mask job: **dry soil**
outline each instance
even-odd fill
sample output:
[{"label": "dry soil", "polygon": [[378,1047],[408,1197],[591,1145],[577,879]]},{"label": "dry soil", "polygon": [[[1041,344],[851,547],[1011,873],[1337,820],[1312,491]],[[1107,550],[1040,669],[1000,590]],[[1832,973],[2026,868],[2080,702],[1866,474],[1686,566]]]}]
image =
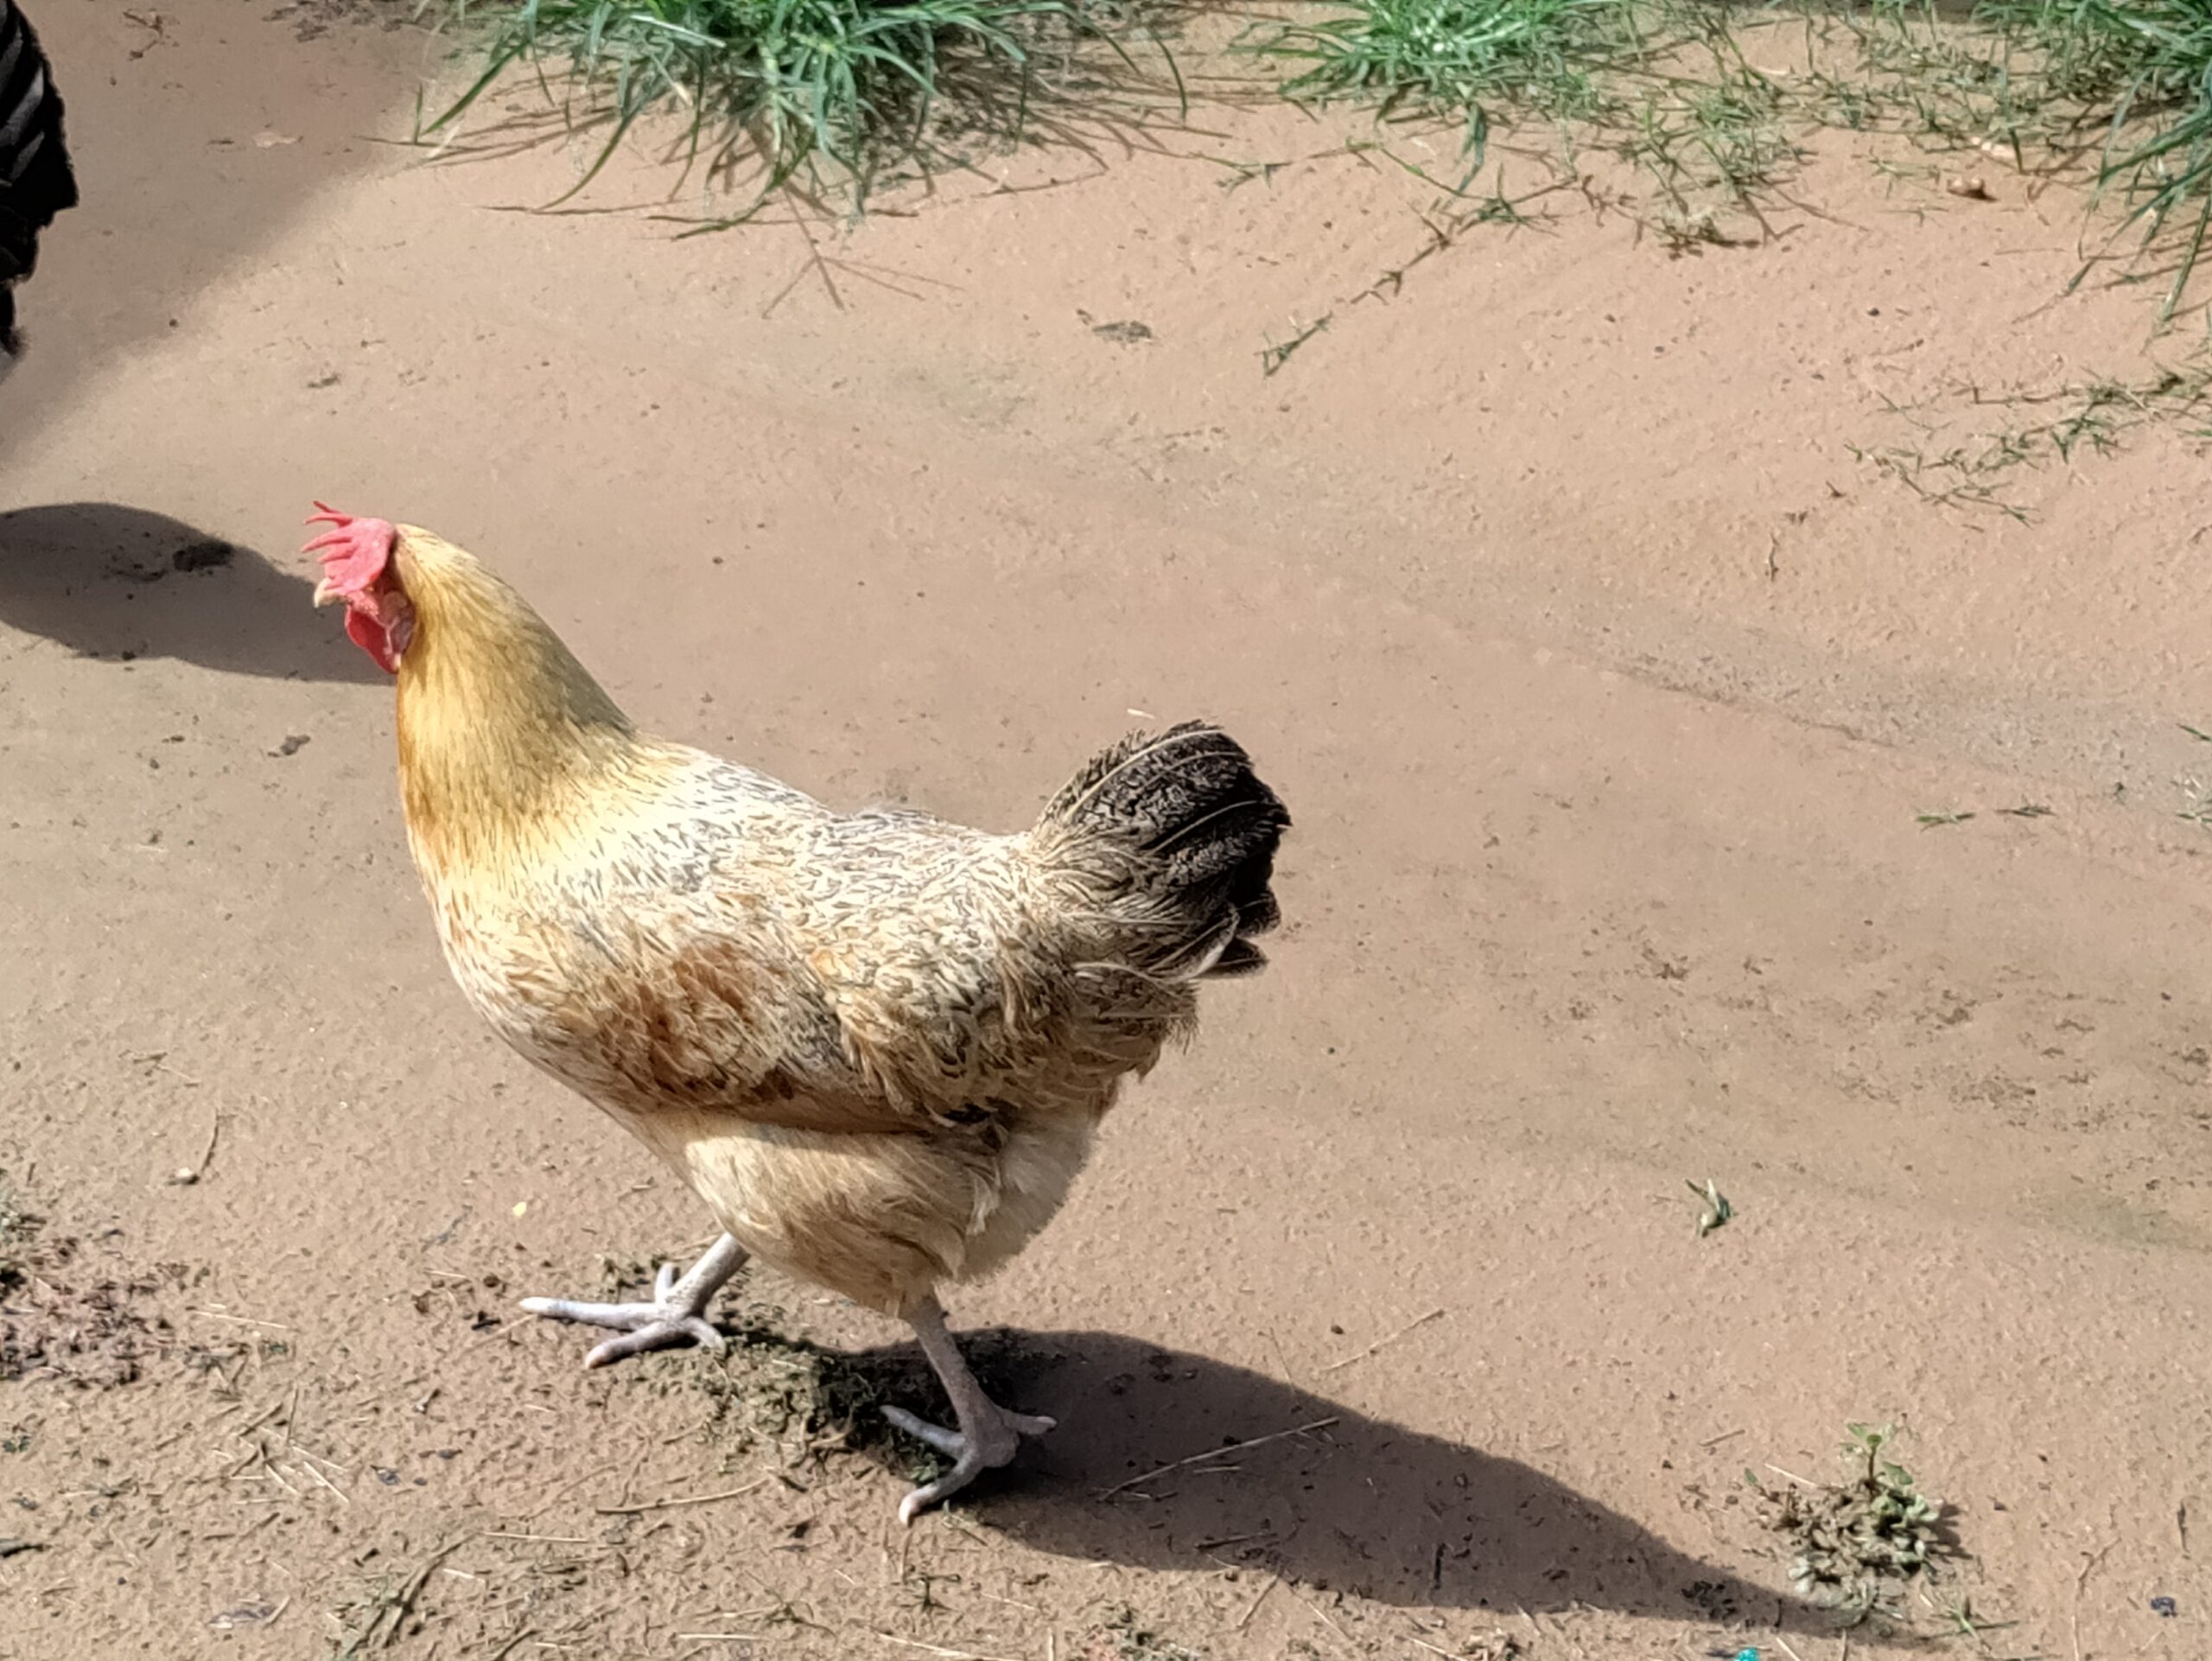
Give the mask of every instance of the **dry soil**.
[{"label": "dry soil", "polygon": [[[1765,241],[1684,255],[1570,192],[1421,261],[1433,190],[1344,144],[1366,118],[1232,106],[992,162],[849,227],[784,207],[743,232],[675,240],[651,157],[627,157],[572,213],[531,213],[575,177],[570,147],[480,143],[434,162],[401,143],[441,48],[372,9],[51,0],[36,14],[69,100],[85,205],[55,227],[22,308],[34,353],[0,392],[0,1168],[45,1226],[1,1306],[1,1657],[1082,1657],[1153,1655],[1622,1658],[1872,1653],[1796,1604],[1741,1478],[1827,1480],[1847,1421],[1891,1418],[1972,1556],[1931,1597],[2009,1626],[1947,1651],[2087,1661],[2202,1656],[2212,1605],[2212,1063],[2202,997],[2212,841],[2176,814],[2212,704],[2203,445],[2171,423],[2002,475],[2005,503],[1929,502],[1873,459],[2043,419],[1965,395],[2146,372],[2146,291],[2092,286],[2069,297],[2081,202],[1992,164],[1987,202],[1878,174],[1860,141],[1827,137]],[[953,1513],[898,1530],[899,1472],[849,1455],[786,1465],[716,1410],[724,1364],[664,1356],[586,1376],[579,1334],[520,1317],[513,1300],[701,1243],[702,1212],[614,1128],[498,1047],[450,987],[404,853],[385,682],[308,603],[296,527],[313,497],[435,527],[503,567],[640,718],[846,803],[886,799],[1007,828],[1138,713],[1225,722],[1294,806],[1274,970],[1211,995],[1199,1042],[1133,1096],[1066,1214],[1010,1272],[957,1300],[962,1324],[1006,1327],[1014,1394],[1063,1427]],[[831,1346],[895,1346],[882,1324],[764,1279],[744,1295]],[[1737,1214],[1701,1238],[1687,1181],[1713,1178]],[[1116,1484],[1215,1447],[1273,1438],[1111,1495]]]}]

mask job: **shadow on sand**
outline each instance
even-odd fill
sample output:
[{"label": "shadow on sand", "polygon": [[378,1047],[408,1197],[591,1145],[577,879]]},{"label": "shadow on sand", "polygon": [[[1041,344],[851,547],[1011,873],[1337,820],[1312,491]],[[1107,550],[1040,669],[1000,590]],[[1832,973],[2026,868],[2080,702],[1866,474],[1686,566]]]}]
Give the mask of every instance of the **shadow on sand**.
[{"label": "shadow on sand", "polygon": [[115,660],[169,658],[231,673],[372,684],[385,678],[330,620],[314,615],[308,577],[277,568],[259,554],[158,513],[111,504],[75,503],[0,512],[0,622],[56,641],[83,656]]},{"label": "shadow on sand", "polygon": [[[1817,1636],[1836,1632],[1834,1614],[1681,1551],[1643,1527],[1523,1463],[1385,1422],[1246,1369],[1100,1332],[978,1333],[963,1339],[988,1387],[1008,1405],[1058,1417],[1061,1429],[1027,1448],[1015,1467],[993,1473],[963,1502],[979,1521],[1043,1552],[1154,1569],[1203,1568],[1226,1561],[1392,1606],[1548,1613],[1582,1607]],[[941,1417],[943,1397],[911,1346],[822,1358],[860,1385],[858,1399],[892,1397]],[[874,1441],[874,1455],[904,1476],[911,1450]]]}]

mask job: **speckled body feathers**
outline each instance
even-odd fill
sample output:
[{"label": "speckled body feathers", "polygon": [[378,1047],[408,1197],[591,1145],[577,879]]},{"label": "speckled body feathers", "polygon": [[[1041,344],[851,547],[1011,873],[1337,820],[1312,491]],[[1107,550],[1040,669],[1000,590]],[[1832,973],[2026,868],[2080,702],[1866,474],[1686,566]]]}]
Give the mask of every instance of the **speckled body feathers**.
[{"label": "speckled body feathers", "polygon": [[1196,723],[1118,745],[1083,769],[1027,832],[995,836],[904,811],[840,814],[756,772],[637,733],[533,612],[464,552],[406,528],[396,558],[419,622],[400,673],[400,743],[410,837],[455,979],[493,1027],[523,1054],[613,1114],[683,1175],[739,1242],[767,1262],[891,1314],[904,1313],[940,1282],[984,1274],[1018,1251],[1059,1207],[1123,1079],[1146,1072],[1196,1017],[1196,981],[1258,968],[1253,939],[1276,921],[1268,877],[1287,814],[1225,734]]}]

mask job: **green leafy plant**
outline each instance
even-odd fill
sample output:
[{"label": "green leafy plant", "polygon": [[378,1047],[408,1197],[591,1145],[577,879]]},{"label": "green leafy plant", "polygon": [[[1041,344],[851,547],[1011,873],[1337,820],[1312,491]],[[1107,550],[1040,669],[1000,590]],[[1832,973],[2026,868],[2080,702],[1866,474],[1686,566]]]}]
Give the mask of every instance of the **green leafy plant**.
[{"label": "green leafy plant", "polygon": [[1787,1487],[1770,1490],[1746,1473],[1767,1507],[1769,1525],[1791,1537],[1790,1580],[1802,1596],[1821,1598],[1858,1619],[1884,1607],[1886,1593],[1956,1553],[1942,1505],[1919,1491],[1912,1473],[1885,1454],[1897,1437],[1894,1426],[1849,1424],[1842,1454],[1853,1467],[1850,1480],[1825,1487],[1796,1482]]}]

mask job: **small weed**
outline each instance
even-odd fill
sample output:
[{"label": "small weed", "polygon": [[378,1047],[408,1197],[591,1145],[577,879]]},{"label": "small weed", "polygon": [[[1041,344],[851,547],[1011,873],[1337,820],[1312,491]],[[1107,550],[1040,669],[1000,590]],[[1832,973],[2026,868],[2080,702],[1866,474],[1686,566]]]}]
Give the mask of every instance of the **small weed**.
[{"label": "small weed", "polygon": [[1129,1605],[1110,1607],[1102,1623],[1089,1635],[1079,1655],[1079,1661],[1205,1661],[1204,1653],[1170,1640],[1149,1626]]},{"label": "small weed", "polygon": [[[2183,800],[2177,817],[2212,830],[2212,785],[2198,775],[2184,773],[2175,781]],[[2177,723],[2182,730],[2200,742],[2212,743],[2212,733],[2186,723]]]},{"label": "small weed", "polygon": [[2002,461],[1993,461],[1992,452],[1976,453],[1964,447],[1955,447],[1932,457],[1921,449],[1898,446],[1867,448],[1846,446],[1854,460],[1873,466],[1878,473],[1901,483],[1929,505],[1961,509],[1988,508],[2019,523],[2028,522],[2026,511],[1999,496],[1997,487],[1981,476],[1998,467],[2008,466],[2023,458],[2006,449]]},{"label": "small weed", "polygon": [[2177,817],[2212,830],[2212,783],[2197,774],[2183,774],[2174,781],[2183,800]]},{"label": "small weed", "polygon": [[[1962,509],[1988,509],[2024,524],[2029,512],[2003,493],[2009,475],[2020,468],[2034,470],[2115,453],[2125,433],[2149,423],[2177,423],[2202,411],[2212,398],[2212,364],[2200,360],[2181,368],[2162,367],[2138,382],[2104,378],[2043,391],[1990,392],[1969,385],[1945,399],[1910,409],[1892,405],[1891,414],[1911,423],[1928,449],[1911,444],[1847,447],[1853,458],[1904,485],[1931,505]],[[1962,432],[1971,411],[1995,408],[2012,412],[2050,410],[2045,417],[1993,430]]]},{"label": "small weed", "polygon": [[1640,223],[1657,238],[1672,259],[1700,252],[1705,247],[1732,247],[1745,245],[1745,239],[1730,236],[1722,226],[1718,212],[1711,207],[1694,208],[1671,207],[1661,208],[1653,217]]},{"label": "small weed", "polygon": [[1283,367],[1296,352],[1316,335],[1326,330],[1333,321],[1333,314],[1325,314],[1286,341],[1279,344],[1270,342],[1261,353],[1263,378],[1271,378]]},{"label": "small weed", "polygon": [[336,1613],[343,1634],[334,1640],[329,1661],[354,1661],[390,1647],[403,1636],[414,1613],[415,1605],[434,1570],[465,1543],[466,1537],[452,1542],[430,1555],[412,1573],[396,1584],[383,1580],[343,1606]]},{"label": "small weed", "polygon": [[617,1298],[626,1292],[652,1287],[658,1266],[656,1263],[636,1257],[619,1257],[601,1253],[598,1259],[600,1290],[607,1298]]},{"label": "small weed", "polygon": [[2212,369],[2200,363],[2185,369],[2162,368],[2143,381],[2132,383],[2105,378],[2044,393],[1986,396],[1977,388],[1971,391],[1974,404],[2013,406],[2059,404],[2063,408],[2054,418],[1991,437],[2004,456],[2000,465],[2034,461],[2039,447],[2068,461],[2083,447],[2098,455],[2112,454],[2122,430],[2152,418],[2183,417],[2200,410],[2212,394]]},{"label": "small weed", "polygon": [[899,1589],[907,1593],[917,1613],[929,1613],[945,1609],[949,1605],[937,1598],[934,1588],[938,1582],[957,1586],[962,1583],[963,1576],[949,1574],[937,1574],[910,1569],[900,1578]]},{"label": "small weed", "polygon": [[1697,232],[1687,240],[1669,238],[1670,252],[1703,243],[1735,246],[1755,239],[1731,239],[1715,232],[1717,208],[1696,199],[1711,192],[1724,204],[1761,218],[1758,200],[1802,162],[1805,150],[1786,127],[1792,111],[1783,84],[1744,61],[1727,37],[1715,34],[1707,42],[1713,60],[1709,74],[1670,73],[1643,91],[1627,115],[1628,130],[1615,144],[1618,153],[1655,181],[1663,202],[1659,229],[1688,225]]},{"label": "small weed", "polygon": [[0,1287],[4,1287],[22,1275],[22,1249],[27,1247],[38,1228],[38,1219],[29,1212],[19,1190],[5,1171],[0,1171]]},{"label": "small weed", "polygon": [[1425,1651],[1445,1654],[1449,1661],[1516,1661],[1524,1653],[1516,1638],[1502,1631],[1495,1631],[1471,1638],[1447,1651],[1440,1646],[1423,1642],[1422,1647]]},{"label": "small weed", "polygon": [[1801,1595],[1821,1598],[1856,1620],[1878,1613],[1894,1613],[1894,1594],[1902,1584],[1922,1575],[1957,1554],[1942,1505],[1918,1492],[1911,1473],[1884,1455],[1897,1435],[1893,1427],[1852,1424],[1842,1452],[1853,1467],[1849,1481],[1821,1487],[1769,1489],[1747,1471],[1746,1480],[1767,1506],[1769,1525],[1789,1537],[1794,1552],[1789,1577]]},{"label": "small weed", "polygon": [[1945,1637],[1962,1638],[1977,1645],[1984,1643],[1986,1634],[2018,1625],[2015,1620],[1992,1620],[1975,1612],[1971,1597],[1962,1594],[1940,1606],[1939,1612],[1946,1626]]},{"label": "small weed", "polygon": [[1692,1193],[1699,1197],[1701,1203],[1695,1227],[1696,1237],[1701,1238],[1726,1225],[1734,1216],[1733,1205],[1719,1191],[1715,1180],[1708,1178],[1703,1185],[1689,1180],[1687,1184]]}]

